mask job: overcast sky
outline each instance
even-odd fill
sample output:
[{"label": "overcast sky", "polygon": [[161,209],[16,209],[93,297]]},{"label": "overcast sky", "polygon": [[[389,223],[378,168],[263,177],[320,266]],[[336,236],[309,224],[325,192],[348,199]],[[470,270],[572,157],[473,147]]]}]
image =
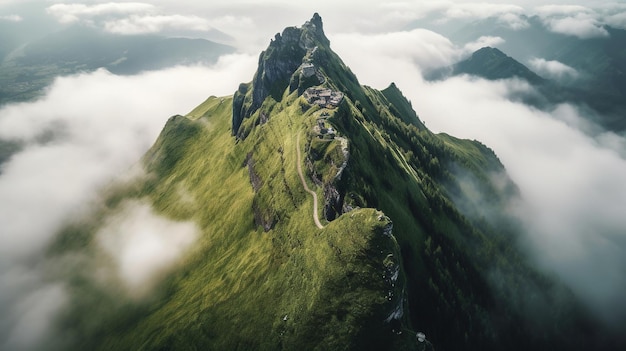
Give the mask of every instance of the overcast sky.
[{"label": "overcast sky", "polygon": [[144,1],[30,1],[0,0],[0,21],[25,21],[36,14],[22,9],[29,6],[40,7],[47,16],[62,24],[78,23],[98,27],[113,33],[126,34],[170,32],[182,29],[196,31],[196,35],[224,40],[210,30],[216,30],[226,33],[240,49],[252,53],[260,51],[271,37],[282,28],[304,22],[315,12],[319,12],[326,21],[327,30],[332,33],[358,32],[363,33],[381,33],[400,30],[420,19],[427,23],[442,24],[461,21],[468,21],[488,17],[495,17],[514,27],[520,28],[525,25],[521,15],[543,15],[548,25],[558,31],[582,31],[583,35],[601,32],[600,24],[605,23],[623,27],[626,23],[625,13],[615,16],[617,8],[625,9],[626,4],[614,1],[553,1],[548,4],[542,1],[448,1],[444,0],[416,1],[337,1],[323,0],[307,2],[296,2],[284,0],[264,1],[235,0],[231,1],[193,1],[189,0],[167,1],[162,0]]},{"label": "overcast sky", "polygon": [[[547,29],[582,38],[607,35],[601,25],[607,23],[620,28],[626,27],[626,4],[600,1],[506,1],[475,2],[465,1],[314,1],[310,2],[278,1],[24,1],[0,0],[0,24],[4,27],[29,25],[43,36],[50,26],[85,25],[122,35],[129,34],[183,32],[230,42],[238,47],[240,53],[223,58],[214,67],[182,67],[124,77],[101,71],[58,79],[39,101],[0,107],[0,138],[22,142],[26,147],[1,167],[0,181],[0,348],[28,349],[46,338],[54,314],[68,302],[62,283],[45,281],[38,257],[58,228],[79,209],[91,202],[100,187],[131,168],[152,143],[170,115],[186,113],[210,95],[231,95],[241,82],[251,81],[259,52],[266,47],[273,35],[287,26],[300,25],[318,11],[322,17],[332,47],[365,84],[384,89],[392,80],[402,89],[423,121],[434,131],[482,141],[496,152],[522,192],[523,202],[513,211],[525,221],[530,233],[526,243],[530,253],[542,267],[556,273],[607,320],[624,320],[626,313],[626,274],[626,186],[626,139],[608,132],[585,133],[596,129],[587,122],[585,112],[568,103],[541,111],[509,98],[516,92],[533,90],[526,83],[514,80],[491,82],[463,76],[436,83],[424,81],[422,71],[447,65],[485,45],[497,45],[503,39],[496,37],[476,38],[475,42],[456,45],[439,33],[414,25],[416,20],[439,26],[493,16],[509,27],[524,30],[524,15],[540,15]],[[126,243],[113,233],[102,245],[119,253],[119,275],[146,279],[161,266],[151,266],[150,254],[164,255],[159,248],[173,246],[177,249],[166,254],[173,261],[195,235],[192,225],[163,222],[144,204],[129,204],[129,217],[109,219],[103,233],[128,230],[139,233]],[[529,65],[538,72],[556,79],[575,81],[581,74],[565,64],[536,57]],[[137,243],[151,242],[156,251],[144,251],[148,273],[129,270],[128,253],[136,254]],[[180,231],[184,241],[171,244],[161,241],[158,226]],[[53,139],[40,137],[52,131]]]}]

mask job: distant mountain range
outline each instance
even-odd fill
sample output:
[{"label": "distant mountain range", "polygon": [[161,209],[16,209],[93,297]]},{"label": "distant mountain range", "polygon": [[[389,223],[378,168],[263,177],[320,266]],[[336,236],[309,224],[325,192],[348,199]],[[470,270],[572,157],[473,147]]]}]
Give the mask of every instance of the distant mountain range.
[{"label": "distant mountain range", "polygon": [[[450,35],[453,41],[460,45],[477,39],[482,36],[496,36],[505,40],[496,48],[483,48],[474,53],[470,57],[450,67],[431,73],[427,78],[440,79],[449,74],[468,74],[490,79],[521,78],[536,86],[540,86],[540,91],[547,102],[554,103],[569,102],[591,108],[598,115],[596,122],[606,129],[620,133],[626,132],[626,52],[626,30],[604,27],[608,35],[604,37],[590,38],[583,39],[549,31],[536,16],[527,19],[530,26],[524,29],[513,30],[499,23],[495,19],[475,22]],[[557,65],[562,69],[567,69],[570,74],[566,79],[561,79],[557,76],[551,76],[549,69],[538,73],[533,70],[543,68],[537,62]]]},{"label": "distant mountain range", "polygon": [[11,52],[5,52],[4,58],[0,66],[0,104],[16,101],[25,101],[37,96],[56,76],[91,71],[100,68],[104,68],[116,74],[135,74],[143,71],[160,69],[177,65],[215,62],[220,55],[235,52],[232,47],[202,39],[172,38],[154,35],[115,35],[80,26],[74,26],[38,39],[16,48],[8,45],[4,48],[12,47]]}]

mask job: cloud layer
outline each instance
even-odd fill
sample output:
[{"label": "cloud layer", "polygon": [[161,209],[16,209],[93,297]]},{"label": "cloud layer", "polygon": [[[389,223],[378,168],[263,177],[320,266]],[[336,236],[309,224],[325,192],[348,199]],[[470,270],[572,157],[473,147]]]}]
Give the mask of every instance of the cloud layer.
[{"label": "cloud layer", "polygon": [[64,4],[54,4],[47,9],[47,12],[56,18],[60,23],[72,23],[104,16],[124,15],[151,12],[155,10],[155,7],[151,4],[135,2],[127,3],[122,3],[108,2],[110,3],[105,3],[89,5],[80,3]]},{"label": "cloud layer", "polygon": [[169,15],[146,15],[142,16],[134,15],[126,18],[104,22],[104,27],[108,32],[116,34],[133,35],[140,34],[157,33],[167,29],[182,29],[196,31],[208,31],[212,29],[207,20],[197,16]]},{"label": "cloud layer", "polygon": [[457,60],[465,53],[457,48],[446,37],[425,29],[417,29],[407,32],[396,32],[376,35],[356,34],[341,34],[333,36],[332,40],[335,50],[344,61],[356,72],[359,79],[366,78],[367,84],[385,88],[395,77],[405,74],[412,77],[416,80],[420,79],[420,72],[448,66]]},{"label": "cloud layer", "polygon": [[[64,286],[49,279],[50,264],[45,262],[43,250],[58,230],[69,220],[89,211],[89,205],[96,200],[99,189],[131,169],[154,141],[169,117],[175,114],[185,114],[210,95],[230,95],[237,89],[238,83],[251,79],[256,62],[255,56],[236,55],[224,57],[213,67],[181,67],[133,76],[115,76],[104,70],[57,79],[45,96],[38,101],[4,106],[0,111],[0,139],[18,141],[24,145],[23,149],[11,157],[0,169],[0,248],[0,349],[27,350],[37,347],[40,341],[48,342],[49,327],[56,315],[66,304],[68,298]],[[160,273],[175,262],[195,236],[195,228],[192,224],[175,223],[159,218],[145,205],[130,204],[128,217],[113,217],[98,235],[104,248],[113,257],[121,279],[126,283],[129,292],[140,297]],[[167,235],[179,233],[175,238]]]},{"label": "cloud layer", "polygon": [[[365,45],[363,38],[346,35],[334,40],[337,50],[363,83],[382,89],[393,80],[411,101],[417,112],[431,130],[445,132],[459,137],[480,140],[495,151],[521,190],[522,200],[514,212],[525,223],[529,234],[526,243],[529,253],[538,265],[547,271],[554,272],[562,279],[607,322],[626,321],[626,304],[626,299],[622,293],[626,288],[626,276],[622,273],[626,263],[626,219],[626,189],[621,185],[626,178],[625,139],[619,135],[604,132],[590,136],[584,132],[590,125],[583,111],[570,104],[564,104],[542,111],[509,98],[521,92],[531,92],[532,88],[525,82],[514,80],[492,82],[470,77],[458,77],[439,82],[425,82],[419,74],[432,66],[432,60],[444,62],[456,56],[455,49],[439,38],[430,41],[434,50],[406,49],[406,40],[388,40],[387,46]],[[554,62],[537,60],[536,64],[556,74],[566,75],[573,74],[568,68]],[[394,33],[386,34],[387,39],[397,37]],[[398,44],[398,49],[388,48]]]},{"label": "cloud layer", "polygon": [[552,60],[547,60],[539,58],[534,58],[529,61],[530,67],[533,71],[542,76],[550,79],[554,79],[558,81],[567,81],[576,79],[580,76],[579,72],[575,69],[558,61]]},{"label": "cloud layer", "polygon": [[16,22],[20,22],[24,20],[23,19],[21,16],[14,14],[12,15],[6,15],[0,16],[0,21]]},{"label": "cloud layer", "polygon": [[118,213],[108,218],[97,234],[98,242],[109,257],[113,258],[116,275],[124,284],[129,294],[134,298],[140,298],[149,292],[160,276],[168,271],[186,251],[199,235],[199,230],[194,222],[175,222],[161,217],[154,213],[150,205],[136,201],[124,203],[120,208]]},{"label": "cloud layer", "polygon": [[[241,51],[254,54],[265,48],[270,38],[284,27],[300,24],[309,19],[314,12],[318,12],[324,17],[327,33],[389,33],[415,27],[417,22],[435,24],[439,29],[458,30],[458,23],[469,23],[476,20],[493,19],[500,25],[516,30],[523,30],[529,27],[528,16],[540,15],[546,27],[555,32],[584,38],[607,36],[602,24],[609,24],[626,29],[625,7],[618,3],[607,3],[571,5],[565,1],[553,1],[550,6],[540,1],[483,2],[456,0],[405,1],[383,2],[371,0],[363,1],[349,0],[340,2],[327,0],[311,2],[293,2],[284,0],[256,3],[244,0],[236,0],[208,5],[191,0],[183,0],[174,2],[162,0],[147,0],[140,2],[65,1],[48,6],[48,12],[59,21],[66,23],[81,23],[119,34],[174,33],[189,31],[211,39],[225,41],[238,47]],[[218,36],[216,30],[226,34]],[[231,42],[228,37],[235,38]]]},{"label": "cloud layer", "polygon": [[207,19],[195,15],[163,14],[159,8],[152,4],[136,2],[109,2],[111,3],[93,4],[89,5],[76,3],[72,4],[56,4],[48,7],[47,12],[54,17],[61,23],[80,23],[92,26],[101,27],[110,33],[128,35],[159,33],[166,30],[183,30],[205,32],[213,30]]},{"label": "cloud layer", "polygon": [[600,13],[590,8],[576,5],[548,5],[535,8],[544,24],[548,29],[556,33],[574,36],[585,39],[600,37],[605,37],[609,35],[607,31],[602,26],[601,17]]}]

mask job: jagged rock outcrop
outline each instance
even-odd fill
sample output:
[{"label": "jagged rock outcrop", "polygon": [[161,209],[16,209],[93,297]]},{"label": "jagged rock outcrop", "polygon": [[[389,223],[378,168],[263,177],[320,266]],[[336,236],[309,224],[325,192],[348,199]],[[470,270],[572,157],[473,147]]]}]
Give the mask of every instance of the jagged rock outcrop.
[{"label": "jagged rock outcrop", "polygon": [[324,218],[329,221],[334,220],[337,216],[342,214],[342,208],[343,203],[341,194],[333,184],[324,184],[324,198],[325,202],[324,207]]},{"label": "jagged rock outcrop", "polygon": [[312,19],[300,27],[287,27],[281,34],[277,33],[267,49],[259,55],[258,68],[251,84],[242,84],[235,94],[233,103],[232,134],[236,136],[244,119],[250,116],[257,111],[265,99],[270,95],[275,101],[280,101],[286,88],[290,86],[291,77],[301,66],[306,55],[311,52],[319,45],[328,46],[330,42],[325,36],[321,17],[316,12]]}]

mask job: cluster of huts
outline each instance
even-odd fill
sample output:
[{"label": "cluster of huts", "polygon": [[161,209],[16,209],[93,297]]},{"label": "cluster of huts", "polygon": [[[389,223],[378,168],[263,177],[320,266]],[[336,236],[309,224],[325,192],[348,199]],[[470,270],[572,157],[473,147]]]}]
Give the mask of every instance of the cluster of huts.
[{"label": "cluster of huts", "polygon": [[317,87],[313,87],[308,89],[304,92],[303,97],[311,104],[316,104],[323,107],[330,108],[335,108],[340,104],[343,99],[343,93],[326,88]]}]

